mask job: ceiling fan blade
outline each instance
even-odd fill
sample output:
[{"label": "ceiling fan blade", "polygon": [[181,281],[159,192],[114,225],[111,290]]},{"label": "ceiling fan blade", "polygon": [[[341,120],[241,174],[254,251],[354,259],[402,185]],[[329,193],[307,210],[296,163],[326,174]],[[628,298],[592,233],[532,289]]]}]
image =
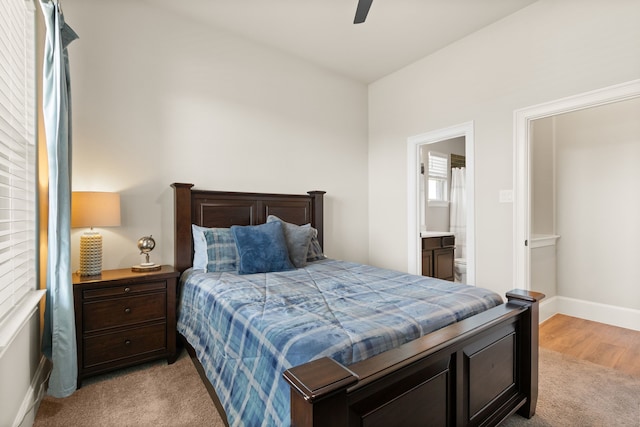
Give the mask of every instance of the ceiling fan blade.
[{"label": "ceiling fan blade", "polygon": [[368,13],[371,6],[373,0],[359,0],[357,7],[356,13],[355,15],[354,24],[357,24],[365,22]]}]

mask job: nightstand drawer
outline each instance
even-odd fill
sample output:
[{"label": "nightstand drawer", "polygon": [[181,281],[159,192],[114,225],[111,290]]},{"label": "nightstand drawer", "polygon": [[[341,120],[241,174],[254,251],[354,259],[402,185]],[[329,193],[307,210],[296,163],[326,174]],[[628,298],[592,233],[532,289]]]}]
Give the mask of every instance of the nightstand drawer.
[{"label": "nightstand drawer", "polygon": [[166,293],[162,292],[122,298],[117,298],[100,301],[88,302],[83,303],[83,327],[85,333],[107,328],[130,325],[145,321],[152,321],[166,318]]},{"label": "nightstand drawer", "polygon": [[83,293],[83,298],[87,299],[116,296],[123,296],[157,290],[162,290],[166,289],[166,281],[159,281],[161,282],[156,282],[137,284],[123,285],[96,289],[84,290]]},{"label": "nightstand drawer", "polygon": [[139,356],[151,352],[165,350],[167,345],[166,340],[167,335],[165,324],[161,324],[135,328],[115,333],[99,335],[84,339],[84,368],[88,368],[103,363],[112,362],[121,359],[133,356]]}]

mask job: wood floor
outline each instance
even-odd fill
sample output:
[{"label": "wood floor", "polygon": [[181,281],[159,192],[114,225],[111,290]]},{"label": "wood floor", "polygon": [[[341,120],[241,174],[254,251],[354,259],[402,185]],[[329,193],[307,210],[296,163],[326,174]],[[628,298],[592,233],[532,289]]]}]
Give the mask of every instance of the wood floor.
[{"label": "wood floor", "polygon": [[597,364],[616,369],[640,378],[640,332],[599,323],[564,315],[557,314],[540,325],[540,346],[555,351]]}]

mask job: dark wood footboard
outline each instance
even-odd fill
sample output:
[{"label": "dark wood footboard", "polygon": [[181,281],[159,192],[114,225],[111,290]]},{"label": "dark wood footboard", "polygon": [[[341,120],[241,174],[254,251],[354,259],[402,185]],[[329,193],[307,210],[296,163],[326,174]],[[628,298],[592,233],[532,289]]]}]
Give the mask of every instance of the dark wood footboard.
[{"label": "dark wood footboard", "polygon": [[535,292],[516,290],[507,293],[507,303],[442,329],[390,351],[347,367],[325,357],[287,370],[283,375],[291,386],[291,417],[293,426],[336,427],[345,426],[495,426],[515,412],[528,418],[534,415],[537,399],[538,375],[538,303],[545,295]]}]

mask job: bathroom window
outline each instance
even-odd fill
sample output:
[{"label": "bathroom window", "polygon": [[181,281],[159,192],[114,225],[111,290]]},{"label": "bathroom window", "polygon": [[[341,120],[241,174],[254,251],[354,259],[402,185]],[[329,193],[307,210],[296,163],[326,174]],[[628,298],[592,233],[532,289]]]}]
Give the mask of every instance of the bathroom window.
[{"label": "bathroom window", "polygon": [[428,200],[430,206],[445,205],[448,203],[448,172],[449,160],[447,155],[429,150],[428,155]]}]

